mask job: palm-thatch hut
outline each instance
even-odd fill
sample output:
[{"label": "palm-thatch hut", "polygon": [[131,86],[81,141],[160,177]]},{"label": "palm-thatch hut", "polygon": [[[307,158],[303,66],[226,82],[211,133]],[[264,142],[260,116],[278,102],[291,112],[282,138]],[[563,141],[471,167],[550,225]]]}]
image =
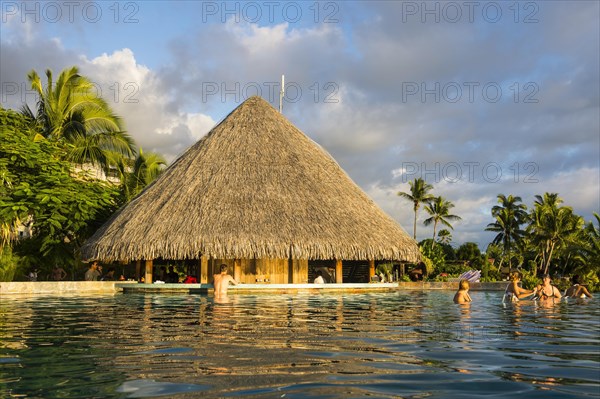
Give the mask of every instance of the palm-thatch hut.
[{"label": "palm-thatch hut", "polygon": [[84,258],[105,261],[144,261],[146,266],[146,282],[152,282],[152,261],[159,258],[175,260],[192,259],[197,260],[199,282],[205,283],[221,263],[230,264],[238,281],[252,283],[265,275],[273,283],[306,283],[309,276],[309,261],[326,262],[335,272],[335,282],[342,283],[343,261],[365,261],[373,275],[375,260],[392,260],[415,263],[421,258],[418,246],[395,221],[381,210],[348,176],[328,153],[293,125],[267,102],[259,97],[250,97],[165,170],[164,174],[132,201],[121,209],[84,244],[82,252]]}]

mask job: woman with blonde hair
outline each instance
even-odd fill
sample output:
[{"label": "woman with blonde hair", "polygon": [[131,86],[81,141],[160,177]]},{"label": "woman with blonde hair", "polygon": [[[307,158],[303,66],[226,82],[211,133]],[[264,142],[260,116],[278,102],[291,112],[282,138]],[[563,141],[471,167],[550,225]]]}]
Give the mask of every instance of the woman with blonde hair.
[{"label": "woman with blonde hair", "polygon": [[462,279],[459,284],[459,289],[456,293],[454,297],[454,303],[461,304],[471,302],[472,300],[468,292],[470,287],[469,282],[470,281]]},{"label": "woman with blonde hair", "polygon": [[520,299],[525,298],[529,296],[535,295],[536,290],[527,290],[520,287],[519,283],[522,277],[521,273],[517,271],[510,274],[510,282],[506,288],[503,298],[503,302],[516,302]]}]

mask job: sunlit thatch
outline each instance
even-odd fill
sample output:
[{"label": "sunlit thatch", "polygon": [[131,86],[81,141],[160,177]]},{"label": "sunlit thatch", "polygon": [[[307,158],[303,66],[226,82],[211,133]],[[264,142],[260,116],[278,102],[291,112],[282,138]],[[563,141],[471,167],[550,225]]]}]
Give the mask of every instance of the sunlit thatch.
[{"label": "sunlit thatch", "polygon": [[108,221],[82,248],[83,258],[100,260],[175,259],[197,258],[201,255],[222,259],[251,258],[307,259],[390,260],[417,261],[420,256],[417,244],[355,184],[326,151],[306,136],[262,98],[252,97],[239,106],[205,136],[191,147],[166,170],[163,175]]}]

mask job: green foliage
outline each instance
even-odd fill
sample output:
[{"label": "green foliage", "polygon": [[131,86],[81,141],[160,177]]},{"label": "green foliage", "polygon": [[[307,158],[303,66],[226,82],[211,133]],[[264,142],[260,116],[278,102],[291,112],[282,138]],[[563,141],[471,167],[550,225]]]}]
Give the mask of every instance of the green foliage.
[{"label": "green foliage", "polygon": [[410,190],[410,194],[403,192],[398,192],[398,196],[412,202],[413,204],[414,217],[413,230],[413,238],[416,239],[416,235],[417,217],[418,211],[422,203],[426,203],[433,199],[433,195],[429,193],[434,187],[421,178],[415,178],[414,181],[409,182]]},{"label": "green foliage", "polygon": [[600,291],[600,279],[599,275],[597,271],[590,270],[587,274],[582,275],[582,279],[583,283],[587,285],[589,291],[591,292],[595,292]]},{"label": "green foliage", "polygon": [[438,243],[434,246],[438,246],[443,249],[444,257],[445,261],[449,261],[456,260],[457,258],[456,252],[452,246],[446,243]]},{"label": "green foliage", "polygon": [[488,263],[488,265],[484,270],[483,268],[482,273],[483,277],[485,280],[482,279],[481,281],[501,281],[502,277],[500,272],[498,268],[494,265]]},{"label": "green foliage", "polygon": [[376,270],[376,274],[379,276],[382,272],[388,282],[392,280],[393,263],[380,263],[382,264],[378,264]]},{"label": "green foliage", "polygon": [[65,159],[76,164],[92,163],[101,167],[106,171],[111,164],[115,154],[129,158],[133,153],[133,140],[124,132],[121,120],[112,110],[106,101],[97,95],[95,86],[89,79],[79,74],[77,67],[72,67],[61,71],[58,79],[54,82],[51,69],[46,70],[47,82],[45,88],[40,77],[35,70],[29,72],[28,77],[31,87],[38,96],[38,102],[35,114],[27,105],[23,108],[23,113],[35,121],[43,137],[63,140],[70,144],[67,150]]},{"label": "green foliage", "polygon": [[439,274],[440,270],[442,270],[445,264],[445,257],[443,249],[438,245],[431,247],[431,239],[427,239],[419,243],[420,250],[424,258],[426,258],[428,262],[424,261],[426,265],[426,275],[432,275]]},{"label": "green foliage", "polygon": [[10,282],[14,280],[14,278],[18,271],[19,261],[19,257],[14,254],[10,246],[6,246],[0,249],[0,282]]},{"label": "green foliage", "polygon": [[535,203],[530,216],[531,222],[527,228],[527,232],[531,240],[532,244],[536,247],[541,263],[540,272],[545,274],[553,271],[557,271],[557,267],[551,268],[553,259],[566,255],[566,251],[570,252],[569,248],[579,240],[583,232],[584,223],[583,218],[574,214],[571,207],[561,205],[563,201],[556,193],[545,193],[543,196],[537,195]]},{"label": "green foliage", "polygon": [[486,256],[495,260],[497,266],[519,267],[538,275],[548,273],[554,275],[567,275],[578,274],[582,276],[589,273],[596,276],[600,275],[600,216],[594,214],[598,227],[591,222],[585,223],[582,217],[576,215],[571,207],[563,205],[558,193],[545,193],[541,195],[535,195],[536,199],[529,213],[525,213],[527,206],[520,203],[521,199],[517,197],[498,195],[498,201],[502,206],[494,206],[492,213],[497,222],[489,224],[487,230],[499,233],[488,247]]},{"label": "green foliage", "polygon": [[[39,268],[41,276],[49,275],[53,264],[59,264],[73,276],[79,266],[78,251],[83,242],[126,200],[130,200],[161,173],[166,163],[159,154],[139,152],[137,159],[132,160],[134,142],[123,130],[122,121],[96,93],[93,83],[79,73],[76,67],[64,69],[55,82],[51,70],[46,71],[46,85],[33,69],[27,77],[38,97],[35,113],[26,105],[20,113],[0,108],[0,247],[11,246],[13,256],[18,256],[21,269]],[[91,179],[75,172],[74,166],[89,163],[101,167],[106,172],[108,168],[118,167],[121,187]],[[16,227],[25,222],[33,224],[33,236],[28,239],[15,240]]]},{"label": "green foliage", "polygon": [[481,258],[481,252],[478,247],[477,243],[471,242],[466,242],[459,247],[456,252],[456,255],[459,260],[463,260],[467,261],[472,262]]},{"label": "green foliage", "polygon": [[586,224],[579,239],[575,244],[570,246],[570,253],[575,253],[572,270],[572,274],[578,274],[581,276],[592,276],[594,280],[598,280],[600,273],[600,215],[594,212],[594,216],[597,226],[592,221]]},{"label": "green foliage", "polygon": [[121,180],[123,181],[122,188],[123,194],[127,201],[129,201],[139,194],[147,186],[162,174],[166,165],[166,160],[159,154],[150,152],[145,154],[141,148],[140,148],[137,156],[133,163],[133,166],[131,172],[126,172],[126,166],[120,166],[119,168],[122,172]]},{"label": "green foliage", "polygon": [[485,230],[488,231],[496,232],[497,234],[493,241],[493,244],[502,245],[503,257],[507,259],[511,268],[512,258],[510,254],[519,244],[525,232],[520,228],[527,220],[526,205],[522,204],[521,197],[509,195],[508,197],[502,194],[497,195],[499,205],[494,206],[491,211],[492,217],[495,217],[495,222],[488,224]]},{"label": "green foliage", "polygon": [[[528,208],[519,196],[498,194],[497,203],[491,211],[494,222],[487,225],[486,230],[497,233],[493,241],[486,249],[486,254],[482,255],[476,244],[467,242],[462,245],[455,251],[447,244],[451,239],[450,231],[446,230],[439,231],[435,244],[432,238],[419,243],[422,253],[427,259],[428,268],[427,273],[431,278],[440,273],[455,274],[465,270],[474,269],[482,271],[482,281],[498,281],[505,277],[506,270],[518,268],[532,273],[530,284],[534,284],[536,275],[546,273],[557,275],[578,274],[582,276],[589,276],[590,285],[596,287],[595,282],[600,280],[600,215],[594,214],[594,222],[585,223],[583,219],[574,213],[571,207],[562,205],[562,200],[556,192],[537,196],[532,208]],[[426,210],[433,216],[428,219],[428,224],[434,224],[434,236],[436,222],[444,224],[440,217],[446,214],[451,207],[444,203],[443,198],[433,196],[428,192],[434,188],[419,178],[410,183],[411,193],[397,193],[402,197],[414,203],[415,221],[414,233],[416,233],[416,214],[421,204],[426,204]],[[452,260],[468,260],[468,267],[464,269]]]},{"label": "green foliage", "polygon": [[[600,291],[600,280],[599,271],[591,270],[586,273],[573,273],[575,274],[579,274],[581,283],[583,285],[585,285],[590,292],[595,292]],[[568,287],[572,284],[571,282],[572,276],[569,276],[568,280],[569,282]]]},{"label": "green foliage", "polygon": [[569,278],[564,277],[562,278],[558,278],[553,280],[553,285],[554,285],[562,292],[566,291],[565,290],[571,286],[571,282]]},{"label": "green foliage", "polygon": [[[454,228],[450,223],[450,221],[458,221],[462,219],[459,216],[450,214],[450,211],[455,205],[441,196],[437,196],[430,200],[425,207],[426,212],[431,216],[424,220],[424,225],[428,226],[433,223],[433,239],[435,239],[438,224],[440,223],[452,229]],[[436,242],[432,241],[432,247]]]},{"label": "green foliage", "polygon": [[499,245],[491,243],[487,246],[486,251],[486,257],[489,259],[493,259],[497,263],[500,259],[502,255],[502,249]]},{"label": "green foliage", "polygon": [[422,256],[422,260],[424,267],[424,275],[426,276],[430,275],[434,273],[435,267],[434,262],[429,258],[425,255]]},{"label": "green foliage", "polygon": [[[49,139],[34,141],[22,130],[19,122],[0,126],[0,175],[5,183],[0,187],[0,222],[9,229],[26,220],[33,221],[34,236],[32,240],[36,242],[37,254],[50,260],[63,259],[75,259],[75,251],[92,232],[116,210],[118,192],[114,187],[97,181],[88,181],[74,173],[70,164],[62,161],[67,145],[61,140]],[[11,112],[1,109],[0,114],[5,120],[14,117]]]},{"label": "green foliage", "polygon": [[537,277],[535,272],[531,272],[526,270],[522,270],[520,271],[522,275],[521,284],[524,289],[532,290],[533,289],[538,285],[542,283],[541,279]]},{"label": "green foliage", "polygon": [[452,241],[452,235],[450,231],[446,229],[442,229],[437,233],[438,241],[439,243],[448,244]]},{"label": "green foliage", "polygon": [[447,262],[442,265],[436,269],[436,273],[445,273],[449,275],[452,275],[457,277],[466,272],[470,270],[475,269],[472,266],[463,262]]}]

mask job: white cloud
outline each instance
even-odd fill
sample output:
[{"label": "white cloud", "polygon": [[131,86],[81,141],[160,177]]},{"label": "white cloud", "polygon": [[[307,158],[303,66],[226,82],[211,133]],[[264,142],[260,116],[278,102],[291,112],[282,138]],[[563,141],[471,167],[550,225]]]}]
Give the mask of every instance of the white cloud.
[{"label": "white cloud", "polygon": [[163,91],[163,85],[159,76],[147,67],[138,63],[135,58],[133,51],[129,49],[121,49],[110,54],[103,54],[91,60],[81,57],[81,70],[84,75],[88,76],[101,87],[103,96],[111,105],[117,114],[123,116],[127,124],[126,128],[128,132],[136,141],[138,145],[149,151],[156,151],[163,154],[170,162],[198,139],[204,135],[214,126],[215,122],[209,115],[168,109],[167,104],[171,101],[170,94]]}]

